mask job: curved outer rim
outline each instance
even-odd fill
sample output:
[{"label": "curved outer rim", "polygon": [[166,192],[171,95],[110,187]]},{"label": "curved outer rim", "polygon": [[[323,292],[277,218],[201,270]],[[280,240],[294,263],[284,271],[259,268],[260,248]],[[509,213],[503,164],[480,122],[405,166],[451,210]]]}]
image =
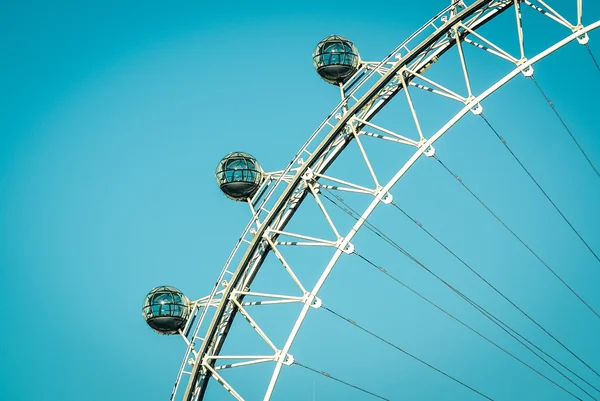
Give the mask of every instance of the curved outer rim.
[{"label": "curved outer rim", "polygon": [[[564,39],[520,65],[466,105],[428,140],[415,153],[374,198],[372,202],[345,237],[346,243],[351,240],[389,191],[422,155],[431,146],[456,123],[483,100],[510,81],[520,73],[537,62],[579,37],[583,34],[600,27],[600,20],[568,36]],[[281,354],[287,354],[311,305],[305,303],[283,349]],[[320,278],[310,293],[316,296],[343,252],[342,250],[337,249]],[[283,363],[278,361],[264,400],[269,400],[273,390]]]},{"label": "curved outer rim", "polygon": [[[367,64],[361,65],[355,76],[343,86],[345,92],[350,96],[354,95],[356,91],[362,87],[368,79],[376,74],[379,67],[388,63],[403,50],[408,50],[407,46],[411,46],[412,41],[430,27],[435,27],[435,22],[441,19],[455,7],[456,1],[439,12],[406,39],[389,54],[374,68],[367,68]],[[300,159],[319,134],[328,124],[331,118],[345,107],[346,99],[342,99],[341,101],[311,135],[285,168],[280,173],[279,177],[273,180],[265,180],[256,195],[250,202],[258,212],[263,209],[279,185],[282,184],[284,175],[290,173],[293,167]],[[215,297],[222,294],[224,290],[219,290],[219,285],[229,271],[229,267],[243,242],[244,237],[249,233],[257,220],[253,217],[247,224],[229,256],[209,295],[205,298],[210,305],[215,301]],[[191,335],[192,339],[196,338],[206,316],[208,308],[195,305],[190,320],[183,333],[186,337]],[[194,349],[194,342],[190,341],[180,367],[171,396],[171,401],[176,396],[185,367]],[[253,199],[257,199],[255,205]],[[257,214],[253,208],[253,214]]]},{"label": "curved outer rim", "polygon": [[[345,237],[346,242],[351,240],[369,216],[387,193],[429,147],[433,144],[449,129],[482,100],[486,98],[524,70],[575,39],[590,31],[600,27],[600,20],[580,29],[537,55],[529,59],[497,82],[481,94],[473,99],[417,150],[409,160],[384,187],[375,197],[372,202]],[[277,202],[276,206],[265,220],[254,240],[241,261],[228,288],[232,290],[235,286],[234,279],[238,281],[245,276],[246,271],[257,248],[270,222],[281,212],[286,202],[293,194],[295,189],[301,181],[300,177],[336,137],[353,115],[367,102],[362,100],[382,89],[389,80],[404,64],[399,65],[378,81],[365,97],[350,110],[318,147],[319,152],[315,152],[299,170],[291,184]],[[200,387],[193,386],[198,380],[202,363],[196,363],[183,399],[190,401],[194,396],[201,396],[204,392],[208,379]],[[199,354],[201,359],[212,342],[208,340],[216,333],[216,323],[220,323],[229,296],[225,293],[209,328],[210,336],[203,343]],[[304,305],[282,351],[284,355],[288,352],[310,307],[309,303]],[[342,253],[341,249],[337,249],[311,293],[316,295],[326,280]],[[480,0],[453,18],[446,26],[451,27],[456,21],[467,17],[466,12],[471,11],[469,15],[487,4],[490,0]],[[270,384],[264,399],[269,400],[283,362],[277,362]],[[258,271],[256,267],[254,274]]]},{"label": "curved outer rim", "polygon": [[[202,399],[208,383],[210,374],[204,375],[198,384],[205,356],[210,347],[215,349],[217,355],[223,342],[213,345],[218,328],[222,327],[222,320],[229,302],[229,298],[233,289],[250,269],[250,276],[245,278],[250,284],[259,269],[264,257],[260,258],[257,265],[251,267],[252,259],[259,246],[265,242],[263,238],[267,229],[280,214],[298,186],[301,182],[302,175],[318,160],[344,129],[353,116],[358,112],[385,87],[388,82],[392,80],[400,69],[418,57],[424,49],[445,35],[458,22],[467,18],[493,1],[494,0],[478,0],[462,12],[455,15],[443,26],[438,29],[404,57],[386,74],[377,81],[360,100],[342,117],[309,158],[298,170],[293,180],[284,191],[258,230],[240,262],[227,287],[208,329],[201,346],[183,397],[183,401],[191,401],[195,399]],[[221,333],[222,338],[226,337],[229,328],[232,323],[236,310],[234,309]],[[291,214],[289,213],[282,219],[283,225],[287,223],[294,209],[291,209]],[[278,362],[276,372],[280,372],[281,366]],[[375,113],[371,113],[366,119],[371,119]],[[270,383],[268,393],[272,392]],[[335,157],[327,162],[332,163]],[[306,192],[299,200],[301,202]],[[210,363],[214,364],[214,358]],[[450,44],[448,49],[454,45]]]}]

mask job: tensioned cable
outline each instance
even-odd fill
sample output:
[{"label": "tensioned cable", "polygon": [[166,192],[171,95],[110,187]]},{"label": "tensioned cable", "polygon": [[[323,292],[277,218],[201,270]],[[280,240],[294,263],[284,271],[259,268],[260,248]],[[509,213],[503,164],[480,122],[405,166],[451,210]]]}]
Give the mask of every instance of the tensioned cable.
[{"label": "tensioned cable", "polygon": [[376,394],[363,388],[340,379],[333,376],[326,372],[315,369],[302,364],[300,362],[294,361],[293,364],[294,364],[308,370],[316,373],[325,377],[333,380],[360,391],[382,400],[389,401],[390,400],[382,396]]},{"label": "tensioned cable", "polygon": [[[495,324],[502,330],[525,347],[527,349],[550,366],[578,388],[590,397],[595,400],[595,398],[565,375],[563,372],[559,371],[556,367],[552,365],[546,360],[534,351],[515,336],[511,331],[531,344],[535,347],[539,349],[540,348],[533,344],[519,333],[515,331],[495,316],[473,301],[464,296],[464,294],[458,294],[463,298],[470,304],[474,307],[487,318]],[[581,399],[562,387],[563,386],[557,385],[562,389],[572,396],[582,401]]]},{"label": "tensioned cable", "polygon": [[[366,227],[371,231],[419,265],[458,295],[473,306],[504,331],[536,356],[556,370],[570,381],[572,381],[541,356],[536,353],[519,339],[509,332],[497,323],[499,322],[514,333],[559,364],[564,367],[563,365],[525,337],[479,305],[433,272],[409,254],[403,249],[399,245],[371,223],[365,220]],[[330,193],[343,204],[346,208],[339,205],[324,194],[321,194],[327,199],[343,210],[353,218],[358,219],[356,216],[358,213],[351,207],[339,196],[328,190],[326,191]],[[580,377],[569,369],[565,367],[569,371],[573,373],[578,377]],[[558,387],[564,390],[559,384]],[[577,384],[573,383],[579,388],[581,389]],[[491,319],[491,315],[495,320]],[[587,383],[588,382],[582,379],[582,380]],[[594,389],[596,388],[590,384]],[[582,389],[586,394],[588,393]]]},{"label": "tensioned cable", "polygon": [[378,339],[384,343],[392,347],[410,357],[427,366],[450,379],[460,384],[470,390],[489,400],[493,401],[493,399],[456,378],[441,370],[405,350],[398,346],[388,341],[382,337],[367,329],[355,322],[355,321],[345,317],[329,308],[323,305],[321,305],[322,308],[337,316],[339,318],[349,323],[362,330],[368,334]]},{"label": "tensioned cable", "polygon": [[600,67],[588,44],[586,42],[585,46],[597,69],[600,71]]},{"label": "tensioned cable", "polygon": [[[558,112],[553,102],[549,98],[543,90],[533,75],[530,78],[533,82],[546,101],[553,111],[579,150],[599,178],[600,176],[600,172],[596,168],[571,131],[567,125]],[[598,65],[590,50],[590,54],[595,62],[598,68]]]},{"label": "tensioned cable", "polygon": [[439,162],[442,167],[460,183],[463,188],[468,191],[499,223],[515,238],[551,273],[574,295],[592,312],[600,319],[600,314],[591,306],[570,286],[530,247],[522,239],[480,198],[466,185],[460,177],[447,167],[447,165],[441,161],[437,155],[432,156]]},{"label": "tensioned cable", "polygon": [[[600,316],[576,291],[572,288],[553,270],[539,256],[511,229],[506,224],[503,220],[499,217],[476,195],[464,183],[461,178],[456,175],[436,156],[434,156],[443,167],[478,201],[522,244],[564,285],[589,309],[598,317],[600,318]],[[554,340],[589,369],[597,376],[600,377],[600,375],[590,366],[556,338],[549,334]]]},{"label": "tensioned cable", "polygon": [[[354,252],[357,256],[397,283],[413,293],[460,324],[476,334],[517,361],[523,365],[561,389],[565,390],[564,388],[522,360],[470,326],[418,292],[403,282],[383,268],[370,260],[356,251]],[[529,348],[518,339],[508,333],[512,337],[520,343],[574,385],[595,401],[595,398],[571,379],[542,357]],[[586,381],[575,374],[575,375],[597,391],[600,391]],[[562,364],[541,350],[542,352],[564,367]],[[570,372],[574,374],[570,369],[565,368]],[[485,315],[490,320],[490,316]],[[492,321],[497,325],[499,323]],[[486,313],[480,310],[481,313]],[[537,348],[533,343],[532,345]]]},{"label": "tensioned cable", "polygon": [[[425,270],[434,277],[466,301],[503,330],[513,338],[536,356],[559,372],[562,375],[566,377],[563,373],[559,371],[545,359],[536,353],[519,339],[505,329],[494,320],[488,316],[492,316],[498,321],[515,333],[525,339],[525,337],[518,333],[505,323],[486,310],[436,274],[415,258],[398,244],[371,223],[365,220],[365,226],[371,231],[393,247],[402,253]],[[335,205],[339,207],[355,219],[359,219],[354,215],[358,213],[336,194],[331,194],[342,202],[348,209],[343,208],[323,193],[322,195]],[[551,380],[550,381],[575,398],[581,399]],[[526,341],[533,345],[531,341]],[[567,376],[567,380],[572,381]],[[577,384],[573,383],[579,388],[581,389]],[[330,193],[332,191],[326,190]]]},{"label": "tensioned cable", "polygon": [[[492,314],[479,305],[428,268],[422,263],[405,250],[388,236],[368,221],[364,221],[367,228],[421,267],[449,288],[458,295],[477,308],[485,312],[493,317],[529,343],[541,350],[541,349],[528,340],[522,335]],[[548,333],[548,335],[552,338],[562,347],[570,353],[585,366],[598,376],[598,373],[560,341]],[[358,213],[343,201],[337,194],[331,194],[334,196],[354,213]],[[540,357],[517,338],[508,333],[512,337],[531,351],[537,356]],[[337,205],[337,204],[323,194],[327,199]],[[347,211],[351,216],[353,215]],[[358,217],[352,216],[356,219]],[[541,356],[540,358],[545,361]]]},{"label": "tensioned cable", "polygon": [[[392,239],[368,221],[364,221],[367,228],[410,259],[458,294],[464,296],[461,292],[448,283],[436,274],[415,258]],[[560,345],[575,357],[593,372],[600,377],[597,372],[588,365],[567,347],[549,333],[546,333]],[[353,212],[357,214],[357,212],[348,205],[338,195],[332,194]],[[441,163],[441,160],[437,160]]]},{"label": "tensioned cable", "polygon": [[501,136],[498,133],[495,129],[485,117],[482,112],[480,115],[485,122],[492,131],[512,156],[540,190],[546,198],[578,237],[593,255],[599,263],[600,259],[598,256],[575,228],[552,200],[549,196],[544,190],[538,182],[526,168],[520,160],[514,153],[507,143],[505,139]]},{"label": "tensioned cable", "polygon": [[[492,314],[488,311],[484,309],[479,305],[473,304],[471,300],[465,299],[466,301],[470,303],[495,324],[512,337],[522,344],[528,349],[535,355],[539,357],[540,356],[531,349],[516,338],[515,335],[521,338],[565,368],[591,387],[592,388],[597,391],[599,391],[596,387],[592,385],[588,382],[557,361],[551,356],[530,341],[521,334],[517,332],[505,323]],[[557,370],[554,366],[550,365],[556,370],[564,377],[589,396],[593,399],[596,399],[588,393],[563,374],[563,373]],[[541,357],[539,358],[543,360],[547,363],[549,363]]]},{"label": "tensioned cable", "polygon": [[[550,335],[546,329],[527,313],[517,305],[502,292],[481,275],[471,266],[443,243],[420,223],[411,216],[392,200],[391,204],[402,213],[436,242],[441,246],[479,278],[526,317],[546,333]],[[529,343],[532,345],[568,371],[597,391],[600,392],[598,389],[557,360],[533,344]],[[524,338],[528,342],[530,341]]]}]

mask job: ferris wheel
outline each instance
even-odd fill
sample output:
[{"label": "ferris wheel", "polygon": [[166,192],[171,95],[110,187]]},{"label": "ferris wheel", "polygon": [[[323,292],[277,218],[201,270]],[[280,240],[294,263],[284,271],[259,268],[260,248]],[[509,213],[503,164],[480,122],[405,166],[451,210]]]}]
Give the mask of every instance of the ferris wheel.
[{"label": "ferris wheel", "polygon": [[[486,100],[519,76],[538,92],[589,172],[600,179],[598,165],[537,78],[533,66],[567,46],[579,46],[578,51],[588,53],[589,63],[600,72],[597,62],[589,46],[589,33],[600,26],[600,6],[593,10],[580,0],[561,1],[539,0],[454,0],[395,48],[380,62],[363,61],[355,44],[345,36],[331,35],[320,41],[313,52],[313,65],[323,81],[337,87],[341,100],[283,169],[266,172],[252,155],[237,151],[226,155],[216,167],[216,183],[227,198],[249,205],[249,220],[209,295],[192,301],[174,286],[154,287],[144,300],[142,315],[150,327],[159,334],[180,335],[187,345],[170,399],[192,401],[207,399],[209,385],[223,389],[231,399],[252,401],[238,375],[249,377],[261,390],[261,399],[286,399],[285,394],[276,393],[277,384],[288,369],[301,368],[353,389],[361,398],[400,399],[400,395],[360,385],[305,361],[304,348],[294,348],[308,317],[319,309],[397,352],[437,372],[476,398],[494,399],[494,395],[437,366],[332,306],[331,298],[320,295],[329,278],[346,259],[359,259],[395,284],[404,287],[456,323],[495,347],[567,398],[594,399],[600,392],[594,381],[600,377],[586,355],[576,351],[523,306],[401,206],[394,188],[418,163],[433,163],[532,259],[539,274],[546,274],[592,319],[600,319],[599,308],[508,221],[465,180],[437,150],[459,122],[468,116],[480,121],[565,226],[587,255],[600,264],[600,251],[554,199],[525,160],[486,113]],[[568,363],[501,318],[470,293],[407,249],[395,233],[380,229],[379,213],[403,214],[428,238],[457,261],[464,271],[544,335],[549,343],[576,364]],[[445,308],[407,285],[385,262],[372,257],[357,235],[365,230],[420,269],[479,316],[490,321],[558,373],[559,380],[545,373]],[[342,295],[354,286],[344,282],[341,289],[332,291],[330,296],[354,296],[369,304],[379,297],[378,289]],[[401,129],[385,124],[387,112],[402,122]],[[431,99],[425,108],[416,99]],[[418,175],[418,185],[429,185]]]}]

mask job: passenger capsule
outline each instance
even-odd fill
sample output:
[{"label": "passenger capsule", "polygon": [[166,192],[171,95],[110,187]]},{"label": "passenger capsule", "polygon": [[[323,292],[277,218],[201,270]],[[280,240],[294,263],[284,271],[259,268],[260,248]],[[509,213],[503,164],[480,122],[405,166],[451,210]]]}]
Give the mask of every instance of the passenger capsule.
[{"label": "passenger capsule", "polygon": [[172,334],[177,334],[179,330],[184,329],[190,314],[190,303],[183,293],[176,288],[169,286],[161,286],[152,289],[146,297],[143,304],[142,313],[144,319],[151,328],[158,333],[167,335]]},{"label": "passenger capsule", "polygon": [[358,69],[360,62],[360,57],[356,46],[349,40],[343,36],[335,35],[331,35],[320,41],[313,53],[313,64],[318,74],[326,81],[332,84],[338,85],[344,83],[353,76]]},{"label": "passenger capsule", "polygon": [[244,201],[251,198],[255,195],[263,181],[264,175],[261,167],[254,157],[247,153],[241,152],[234,152],[225,156],[219,163],[216,170],[216,180],[222,192],[231,199],[238,201]]}]

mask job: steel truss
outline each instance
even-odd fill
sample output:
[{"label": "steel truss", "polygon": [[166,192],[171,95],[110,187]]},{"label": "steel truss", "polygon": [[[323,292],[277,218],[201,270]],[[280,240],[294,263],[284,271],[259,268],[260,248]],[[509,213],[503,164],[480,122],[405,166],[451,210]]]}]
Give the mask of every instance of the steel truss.
[{"label": "steel truss", "polygon": [[[239,239],[209,295],[193,303],[192,319],[181,333],[188,345],[170,400],[178,399],[182,391],[181,383],[188,379],[182,399],[188,401],[202,400],[211,377],[239,401],[245,399],[219,372],[249,365],[272,363],[274,368],[263,399],[270,400],[282,367],[295,363],[290,349],[309,310],[320,307],[319,291],[341,256],[353,252],[352,239],[379,203],[392,203],[390,190],[421,156],[433,157],[435,142],[465,115],[470,112],[478,114],[482,112],[481,102],[517,75],[532,76],[534,64],[574,40],[585,45],[589,39],[587,33],[600,25],[600,20],[584,26],[582,0],[573,0],[577,8],[577,19],[573,24],[543,0],[477,0],[468,5],[463,1],[455,1],[425,24],[379,63],[364,62],[353,78],[340,88],[342,100],[311,136],[284,170],[269,173],[257,194],[248,202],[252,217]],[[571,31],[566,37],[535,56],[528,58],[525,50],[521,11],[525,6],[536,11]],[[480,94],[473,93],[467,62],[463,49],[465,45],[473,46],[514,65],[513,70]],[[436,132],[428,136],[423,131],[409,91],[419,89],[460,103],[461,109]],[[371,198],[371,202],[350,230],[343,235],[319,196],[321,188],[362,194]],[[373,167],[362,143],[368,137],[414,148],[414,153],[387,183],[383,184]],[[252,316],[252,307],[285,303],[298,303],[302,307],[285,343],[276,344]],[[288,246],[330,247],[333,254],[315,283],[302,282],[284,256]],[[372,123],[372,119],[399,91],[403,91],[419,138],[413,139]],[[259,335],[271,352],[265,355],[226,355],[220,353],[237,314]],[[273,253],[294,283],[297,290],[294,294],[275,294],[250,291],[252,284],[269,252]],[[351,142],[355,142],[372,180],[372,186],[365,186],[327,174],[328,169]],[[515,11],[515,28],[518,34],[519,54],[513,55],[478,32],[479,28],[511,8]],[[300,205],[311,198],[331,231],[331,238],[320,238],[284,230]],[[426,76],[428,68],[452,47],[457,50],[464,79],[462,94]],[[206,330],[204,336],[200,337],[201,330]],[[237,267],[232,266],[238,257]]]}]

